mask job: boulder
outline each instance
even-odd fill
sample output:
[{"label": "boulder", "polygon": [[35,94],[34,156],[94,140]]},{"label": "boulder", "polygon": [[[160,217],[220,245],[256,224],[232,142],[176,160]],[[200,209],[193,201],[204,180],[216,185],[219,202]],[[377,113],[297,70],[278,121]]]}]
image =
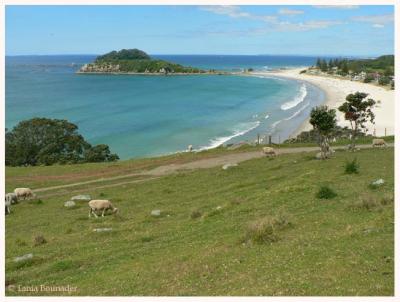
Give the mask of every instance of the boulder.
[{"label": "boulder", "polygon": [[225,170],[229,169],[231,167],[235,167],[239,165],[236,163],[229,163],[224,165],[223,165],[222,169]]},{"label": "boulder", "polygon": [[91,199],[90,195],[78,195],[71,197],[71,201],[90,201]]},{"label": "boulder", "polygon": [[377,180],[373,182],[372,181],[372,185],[378,186],[384,184],[384,180],[383,179],[379,179]]},{"label": "boulder", "polygon": [[151,216],[153,216],[157,217],[161,215],[161,210],[157,209],[158,210],[152,210],[151,212]]},{"label": "boulder", "polygon": [[66,206],[67,208],[76,206],[76,203],[74,201],[70,200],[71,201],[66,201],[64,204],[65,208]]},{"label": "boulder", "polygon": [[28,260],[33,258],[33,254],[31,253],[18,257],[15,257],[14,260],[14,262],[19,262]]},{"label": "boulder", "polygon": [[97,228],[92,230],[95,232],[108,232],[112,231],[112,228]]}]

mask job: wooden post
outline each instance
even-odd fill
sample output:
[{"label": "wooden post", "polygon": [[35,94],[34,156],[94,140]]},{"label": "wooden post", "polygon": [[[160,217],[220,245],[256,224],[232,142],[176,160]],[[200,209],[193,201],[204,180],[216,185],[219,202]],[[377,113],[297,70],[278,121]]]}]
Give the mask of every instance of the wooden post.
[{"label": "wooden post", "polygon": [[385,138],[387,134],[387,129],[385,127]]},{"label": "wooden post", "polygon": [[270,134],[269,137],[268,144],[271,145],[272,143],[272,138]]},{"label": "wooden post", "polygon": [[280,134],[278,137],[278,144],[280,144]]},{"label": "wooden post", "polygon": [[260,135],[258,132],[257,137],[257,145],[261,144],[260,143]]}]

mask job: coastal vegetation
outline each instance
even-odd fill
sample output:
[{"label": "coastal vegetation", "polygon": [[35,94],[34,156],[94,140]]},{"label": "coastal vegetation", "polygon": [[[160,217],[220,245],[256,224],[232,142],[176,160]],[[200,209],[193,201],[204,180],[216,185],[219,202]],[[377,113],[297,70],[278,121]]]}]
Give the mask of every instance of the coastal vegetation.
[{"label": "coastal vegetation", "polygon": [[137,49],[123,49],[119,51],[112,51],[104,55],[98,56],[93,63],[86,64],[79,69],[78,73],[129,73],[152,74],[192,74],[205,73],[205,71],[198,68],[181,66],[182,65],[166,61],[151,58],[147,53]]},{"label": "coastal vegetation", "polygon": [[372,110],[377,101],[370,98],[366,100],[368,94],[360,92],[355,92],[357,93],[347,95],[346,100],[342,105],[338,107],[338,110],[344,114],[346,120],[350,121],[352,131],[350,149],[353,150],[355,149],[356,137],[360,129],[365,129],[366,127],[365,123],[369,122],[374,123],[375,115]]},{"label": "coastal vegetation", "polygon": [[[68,284],[78,288],[69,295],[186,295],[324,295],[394,295],[394,148],[379,149],[363,149],[357,153],[358,174],[344,174],[343,165],[354,156],[346,152],[338,152],[328,161],[313,160],[310,153],[283,154],[273,158],[251,159],[225,171],[219,167],[178,172],[158,179],[129,184],[118,184],[111,180],[102,184],[102,189],[93,183],[73,189],[55,189],[37,194],[41,202],[31,201],[23,202],[13,207],[5,219],[6,228],[5,263],[6,295],[67,295],[61,292],[17,292],[18,286],[28,284],[34,286]],[[40,181],[68,183],[88,176],[101,177],[107,173],[123,174],[136,169],[143,170],[162,164],[167,165],[183,160],[219,155],[238,150],[219,149],[152,159],[75,165],[32,167],[6,167],[7,188],[12,188],[19,182],[36,189]],[[80,202],[72,209],[63,208],[63,203],[74,194],[90,194],[93,198],[110,199],[120,210],[120,215],[88,220],[88,203]],[[378,178],[385,179],[385,184],[371,190],[368,185]],[[29,253],[34,256],[22,262],[14,262],[14,258]],[[155,209],[160,209],[162,215],[153,218],[150,214]],[[332,195],[322,188],[327,185],[337,196],[327,199]],[[44,237],[47,243],[37,244],[35,238]],[[98,228],[111,230],[103,233],[93,232]],[[363,198],[366,191],[370,199]]]},{"label": "coastal vegetation", "polygon": [[313,108],[310,114],[310,119],[309,121],[318,134],[318,143],[320,147],[321,151],[321,159],[326,159],[330,151],[329,141],[329,137],[332,133],[336,126],[336,109],[330,109],[326,106],[320,106]]},{"label": "coastal vegetation", "polygon": [[[314,68],[325,73],[338,76],[347,77],[353,80],[361,81],[367,83],[374,82],[382,86],[390,85],[393,90],[394,88],[394,55],[385,55],[372,59],[357,59],[336,58],[327,60],[323,58],[318,58]],[[313,73],[313,67],[308,71]]]},{"label": "coastal vegetation", "polygon": [[6,166],[29,166],[94,162],[100,162],[115,161],[119,159],[118,155],[110,153],[109,146],[102,144],[93,146],[86,141],[78,132],[78,126],[65,120],[42,118],[33,118],[33,119],[22,121],[10,131],[6,128],[5,141],[5,162]]}]

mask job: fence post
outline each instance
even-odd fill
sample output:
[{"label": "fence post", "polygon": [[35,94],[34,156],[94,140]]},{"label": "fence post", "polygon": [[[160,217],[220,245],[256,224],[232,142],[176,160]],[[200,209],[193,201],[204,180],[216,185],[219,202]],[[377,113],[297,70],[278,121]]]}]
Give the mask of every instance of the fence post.
[{"label": "fence post", "polygon": [[257,145],[261,144],[260,143],[260,135],[258,132],[257,137]]},{"label": "fence post", "polygon": [[272,143],[272,138],[270,134],[269,137],[268,144],[271,145]]},{"label": "fence post", "polygon": [[387,130],[385,126],[385,138],[387,134]]}]

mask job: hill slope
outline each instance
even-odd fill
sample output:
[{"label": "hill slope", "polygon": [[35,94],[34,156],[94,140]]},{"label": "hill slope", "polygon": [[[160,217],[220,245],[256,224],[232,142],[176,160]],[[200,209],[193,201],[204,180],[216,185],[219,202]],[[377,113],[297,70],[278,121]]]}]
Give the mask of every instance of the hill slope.
[{"label": "hill slope", "polygon": [[[121,211],[119,217],[110,216],[89,220],[87,203],[82,203],[72,209],[64,208],[63,203],[72,196],[68,193],[43,199],[42,203],[33,201],[14,206],[10,215],[6,216],[6,282],[13,285],[69,285],[79,287],[71,295],[394,295],[394,218],[393,203],[380,201],[388,194],[392,196],[394,189],[394,148],[361,150],[355,154],[336,152],[334,158],[326,161],[313,160],[310,153],[280,155],[276,159],[264,158],[250,160],[224,171],[220,167],[177,173],[147,182],[102,189],[84,189],[81,193],[90,193],[93,198],[110,198]],[[285,228],[276,232],[277,240],[271,243],[257,244],[247,239],[248,224],[271,216],[285,218],[290,224]],[[322,184],[328,184],[339,196],[329,200],[316,199],[315,193]],[[345,175],[343,165],[350,160],[356,155],[360,165],[360,174]],[[13,257],[33,252],[33,260],[21,264],[13,262]],[[357,203],[364,194],[372,197],[371,208],[358,207]],[[382,188],[369,188],[369,183],[381,177],[386,181]],[[47,241],[45,245],[33,246],[33,237],[43,235]],[[149,212],[159,208],[162,212],[161,217],[152,217]],[[112,232],[96,233],[94,228],[112,228]],[[27,295],[7,290],[6,295]]]}]

